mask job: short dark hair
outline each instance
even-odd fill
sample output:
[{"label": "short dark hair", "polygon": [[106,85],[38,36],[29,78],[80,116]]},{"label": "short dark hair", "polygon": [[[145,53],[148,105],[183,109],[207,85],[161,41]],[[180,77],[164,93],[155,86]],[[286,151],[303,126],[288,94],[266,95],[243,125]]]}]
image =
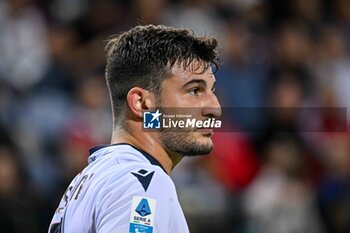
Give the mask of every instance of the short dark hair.
[{"label": "short dark hair", "polygon": [[137,26],[119,35],[111,37],[108,41],[106,48],[107,54],[106,78],[111,97],[114,120],[114,126],[122,119],[121,115],[124,111],[127,104],[127,94],[131,88],[137,86],[153,92],[160,93],[161,82],[168,76],[170,70],[175,63],[180,62],[185,68],[189,66],[191,62],[197,60],[205,63],[202,73],[212,65],[218,68],[219,62],[216,39],[212,37],[196,36],[192,31],[185,29],[181,29],[160,25],[148,25],[144,26]]}]

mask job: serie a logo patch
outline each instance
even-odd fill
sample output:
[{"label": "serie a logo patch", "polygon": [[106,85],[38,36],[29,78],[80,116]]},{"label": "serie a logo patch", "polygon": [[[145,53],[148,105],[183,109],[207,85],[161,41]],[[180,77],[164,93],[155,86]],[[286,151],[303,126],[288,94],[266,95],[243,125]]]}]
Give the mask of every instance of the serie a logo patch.
[{"label": "serie a logo patch", "polygon": [[132,205],[130,223],[129,232],[132,233],[153,233],[154,221],[155,212],[156,208],[156,202],[155,200],[151,198],[138,196],[134,196],[132,200]]}]

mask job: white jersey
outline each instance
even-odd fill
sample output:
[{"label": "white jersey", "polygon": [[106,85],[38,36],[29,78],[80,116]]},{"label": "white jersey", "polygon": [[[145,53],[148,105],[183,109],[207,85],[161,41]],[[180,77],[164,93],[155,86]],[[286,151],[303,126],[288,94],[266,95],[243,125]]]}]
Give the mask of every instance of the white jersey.
[{"label": "white jersey", "polygon": [[158,161],[148,154],[128,144],[115,144],[110,146],[96,147],[90,150],[89,164],[71,183],[63,196],[58,208],[55,213],[49,228],[49,233],[164,233],[189,233],[188,227],[178,200],[174,184]]}]

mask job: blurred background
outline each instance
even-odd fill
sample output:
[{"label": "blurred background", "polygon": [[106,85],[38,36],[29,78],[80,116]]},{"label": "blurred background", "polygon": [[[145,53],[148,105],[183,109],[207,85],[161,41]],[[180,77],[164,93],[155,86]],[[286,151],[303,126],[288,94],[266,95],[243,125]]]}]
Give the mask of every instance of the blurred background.
[{"label": "blurred background", "polygon": [[[236,132],[215,133],[215,149],[210,156],[184,160],[174,171],[172,175],[192,233],[228,232],[233,233],[350,233],[350,143],[346,125],[350,120],[343,111],[326,110],[331,107],[347,108],[350,102],[350,1],[345,0],[131,0],[0,0],[0,233],[46,232],[56,207],[70,181],[87,163],[88,149],[93,146],[110,142],[112,120],[109,99],[104,78],[104,49],[106,37],[124,31],[135,25],[148,23],[190,28],[196,33],[215,36],[219,39],[223,65],[217,73],[217,94],[222,106],[246,110],[260,108],[265,110],[246,115],[239,110],[224,116],[226,121]],[[324,107],[323,113],[303,114],[297,110],[311,107]],[[309,132],[304,128],[314,124],[323,126],[317,131]]]}]

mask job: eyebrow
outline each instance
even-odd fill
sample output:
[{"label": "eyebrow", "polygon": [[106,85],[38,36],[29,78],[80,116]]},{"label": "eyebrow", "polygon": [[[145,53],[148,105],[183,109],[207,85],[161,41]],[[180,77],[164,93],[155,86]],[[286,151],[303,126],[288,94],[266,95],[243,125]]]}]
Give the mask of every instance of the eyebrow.
[{"label": "eyebrow", "polygon": [[194,83],[196,83],[200,85],[201,86],[206,87],[207,85],[206,81],[205,81],[202,79],[193,79],[191,80],[185,84],[184,83],[183,88],[185,88],[190,85]]},{"label": "eyebrow", "polygon": [[[207,87],[207,85],[206,81],[205,81],[202,79],[194,79],[190,81],[183,85],[183,88],[185,88],[190,85],[194,83],[200,84],[198,85],[205,87],[203,88]],[[215,80],[211,89],[212,90],[216,89],[215,88],[216,81]]]}]

